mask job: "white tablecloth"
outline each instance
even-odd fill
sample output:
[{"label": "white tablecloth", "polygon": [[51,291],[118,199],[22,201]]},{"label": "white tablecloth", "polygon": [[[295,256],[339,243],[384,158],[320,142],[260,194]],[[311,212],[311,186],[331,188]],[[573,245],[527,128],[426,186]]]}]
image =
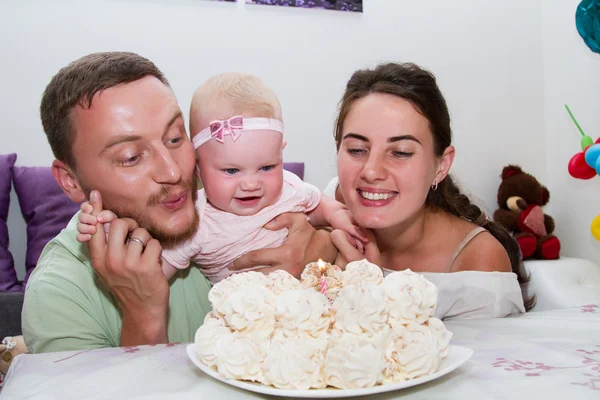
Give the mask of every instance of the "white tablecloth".
[{"label": "white tablecloth", "polygon": [[[388,399],[407,395],[411,399],[511,399],[556,399],[567,400],[600,399],[600,303],[575,308],[531,313],[502,319],[486,320],[464,320],[445,323],[454,334],[452,344],[468,347],[474,350],[474,356],[459,369],[435,381],[409,389],[371,397],[377,399]],[[263,398],[266,396],[245,392],[214,380],[197,369],[187,357],[184,343],[126,348],[112,348],[78,352],[67,352],[18,356],[12,364],[0,395],[0,400],[37,399],[185,399]]]}]

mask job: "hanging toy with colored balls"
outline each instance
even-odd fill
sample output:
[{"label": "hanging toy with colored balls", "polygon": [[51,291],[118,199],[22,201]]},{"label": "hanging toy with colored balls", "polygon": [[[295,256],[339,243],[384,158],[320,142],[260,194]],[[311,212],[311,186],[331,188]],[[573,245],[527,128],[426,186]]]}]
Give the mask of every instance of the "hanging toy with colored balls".
[{"label": "hanging toy with colored balls", "polygon": [[594,143],[593,139],[584,132],[567,105],[564,105],[571,118],[582,135],[581,144],[582,151],[574,155],[570,160],[568,164],[568,171],[571,176],[577,179],[587,180],[592,178],[599,174],[600,174],[600,138]]},{"label": "hanging toy with colored balls", "polygon": [[[581,147],[583,151],[574,155],[569,162],[568,169],[570,175],[577,179],[590,179],[600,173],[600,138],[593,142],[592,138],[586,135],[573,115],[567,105],[564,105],[573,121],[582,135],[581,143]],[[591,224],[590,229],[593,236],[596,240],[600,241],[600,214],[594,218]]]}]

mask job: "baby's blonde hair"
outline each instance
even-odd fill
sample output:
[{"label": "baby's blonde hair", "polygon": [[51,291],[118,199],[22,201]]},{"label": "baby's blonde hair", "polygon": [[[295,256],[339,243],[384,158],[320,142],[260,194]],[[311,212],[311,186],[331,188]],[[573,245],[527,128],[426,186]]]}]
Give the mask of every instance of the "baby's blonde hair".
[{"label": "baby's blonde hair", "polygon": [[217,103],[224,102],[231,108],[232,115],[223,115],[217,118],[224,118],[236,115],[270,118],[282,120],[282,112],[279,100],[275,92],[256,76],[244,73],[231,72],[217,75],[210,78],[199,87],[194,94],[190,109],[190,133],[193,135],[205,127],[197,126],[200,116],[204,112],[203,108],[210,108],[211,102]]}]

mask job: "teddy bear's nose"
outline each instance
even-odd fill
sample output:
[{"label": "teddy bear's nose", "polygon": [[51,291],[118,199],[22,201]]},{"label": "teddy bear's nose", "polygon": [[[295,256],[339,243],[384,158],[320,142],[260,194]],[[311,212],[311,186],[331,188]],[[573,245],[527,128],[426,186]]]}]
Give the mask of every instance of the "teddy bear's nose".
[{"label": "teddy bear's nose", "polygon": [[523,210],[527,208],[527,203],[524,199],[520,198],[521,199],[518,199],[516,203],[519,208]]}]

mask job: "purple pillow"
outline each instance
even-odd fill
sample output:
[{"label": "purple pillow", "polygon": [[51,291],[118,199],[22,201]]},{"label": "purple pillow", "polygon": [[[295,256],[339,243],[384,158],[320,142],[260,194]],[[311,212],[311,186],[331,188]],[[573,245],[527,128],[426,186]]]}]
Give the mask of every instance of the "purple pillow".
[{"label": "purple pillow", "polygon": [[284,162],[283,167],[286,170],[295,174],[302,180],[303,180],[304,176],[304,163],[302,162]]},{"label": "purple pillow", "polygon": [[11,181],[11,170],[16,160],[17,156],[15,153],[6,155],[0,155],[0,292],[15,291],[20,291],[21,289],[14,266],[14,260],[9,250],[9,234],[7,224],[10,203]]},{"label": "purple pillow", "polygon": [[80,205],[70,200],[64,193],[54,178],[49,167],[21,167],[15,166],[12,170],[13,182],[19,201],[22,214],[27,225],[26,275],[23,283],[24,287],[29,276],[36,265],[39,257],[45,245],[65,228],[72,217],[79,209]]}]

